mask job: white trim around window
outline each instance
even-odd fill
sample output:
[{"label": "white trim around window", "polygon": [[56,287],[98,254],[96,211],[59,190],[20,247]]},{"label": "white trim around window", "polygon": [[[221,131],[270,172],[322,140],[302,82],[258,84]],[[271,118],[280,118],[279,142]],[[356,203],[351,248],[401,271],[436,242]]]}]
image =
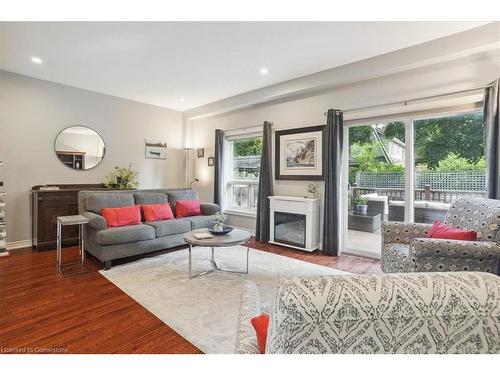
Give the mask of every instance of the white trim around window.
[{"label": "white trim around window", "polygon": [[[262,136],[262,127],[253,127],[225,133],[224,142],[223,184],[224,188],[223,195],[222,208],[223,212],[228,214],[254,218],[256,217],[257,198],[255,189],[258,189],[259,179],[250,177],[248,178],[237,178],[236,180],[232,174],[233,168],[233,142],[237,140]],[[246,201],[248,208],[239,207],[233,204],[233,197],[235,193],[232,189],[239,189],[244,193],[240,196]],[[249,207],[255,207],[253,210]]]}]

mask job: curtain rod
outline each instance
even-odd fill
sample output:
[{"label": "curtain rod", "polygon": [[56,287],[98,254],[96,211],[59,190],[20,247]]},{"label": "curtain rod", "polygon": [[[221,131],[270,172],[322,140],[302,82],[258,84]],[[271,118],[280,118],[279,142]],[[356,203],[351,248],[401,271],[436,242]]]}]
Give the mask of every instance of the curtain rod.
[{"label": "curtain rod", "polygon": [[[263,124],[259,124],[257,125],[249,126],[240,128],[232,129],[225,130],[224,133],[238,132],[240,131],[251,130],[256,129],[263,126]],[[271,127],[273,127],[273,123],[271,123]]]},{"label": "curtain rod", "polygon": [[[430,96],[411,99],[400,101],[386,103],[363,107],[354,108],[342,111],[343,113],[352,112],[371,109],[380,107],[393,106],[397,105],[406,106],[410,103],[420,101],[442,97],[453,95],[470,92],[481,90],[483,90],[487,88],[492,87],[492,84],[484,86],[463,90],[441,94]],[[324,112],[324,116],[326,116],[328,112]]]}]

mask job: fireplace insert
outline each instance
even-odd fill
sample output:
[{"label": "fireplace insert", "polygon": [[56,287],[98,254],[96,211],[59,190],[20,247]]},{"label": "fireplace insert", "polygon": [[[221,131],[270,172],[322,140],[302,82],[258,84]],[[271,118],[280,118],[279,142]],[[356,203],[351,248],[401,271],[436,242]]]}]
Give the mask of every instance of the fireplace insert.
[{"label": "fireplace insert", "polygon": [[306,215],[293,213],[274,211],[274,241],[277,242],[303,248],[306,247]]}]

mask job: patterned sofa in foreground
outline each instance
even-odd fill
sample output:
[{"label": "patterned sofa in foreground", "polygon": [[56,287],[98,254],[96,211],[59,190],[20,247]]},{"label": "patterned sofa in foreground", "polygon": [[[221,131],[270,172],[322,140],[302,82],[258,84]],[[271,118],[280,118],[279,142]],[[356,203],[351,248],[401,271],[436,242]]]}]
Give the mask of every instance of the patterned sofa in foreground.
[{"label": "patterned sofa in foreground", "polygon": [[459,271],[477,271],[497,273],[498,259],[500,259],[500,200],[480,198],[468,198],[459,200],[452,204],[445,217],[445,224],[458,228],[477,231],[478,237],[477,241],[467,241],[426,238],[428,230],[433,226],[430,224],[413,224],[390,222],[383,223],[382,230],[382,271],[387,272]]},{"label": "patterned sofa in foreground", "polygon": [[[470,272],[450,272],[446,273],[411,273],[372,275],[292,277],[282,277],[278,283],[272,304],[266,350],[270,354],[357,353],[500,353],[500,277],[486,273]],[[251,318],[260,314],[259,295],[255,284],[249,281],[245,286],[241,301],[235,352],[239,354],[258,354],[256,335],[250,322]]]}]

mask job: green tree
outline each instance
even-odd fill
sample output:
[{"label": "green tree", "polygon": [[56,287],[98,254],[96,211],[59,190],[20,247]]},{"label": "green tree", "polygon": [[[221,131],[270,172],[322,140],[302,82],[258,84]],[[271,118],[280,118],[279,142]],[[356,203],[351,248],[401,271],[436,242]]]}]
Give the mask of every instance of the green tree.
[{"label": "green tree", "polygon": [[486,162],[484,157],[480,159],[475,163],[470,161],[465,158],[461,157],[454,153],[449,153],[444,159],[440,160],[437,167],[432,170],[439,171],[455,171],[478,170],[485,170],[486,166]]},{"label": "green tree", "polygon": [[358,144],[362,145],[363,144],[371,143],[372,141],[373,131],[371,127],[372,126],[360,126],[358,127],[354,127],[349,129],[349,142],[351,145]]},{"label": "green tree", "polygon": [[235,157],[242,156],[250,156],[261,155],[262,151],[262,137],[253,138],[234,141],[233,146],[233,152]]},{"label": "green tree", "polygon": [[[479,161],[484,155],[482,113],[470,113],[466,114],[432,119],[418,120],[414,122],[415,136],[416,162],[420,164],[425,164],[431,169],[436,168],[441,160],[447,157],[450,153],[454,153],[472,163]],[[404,123],[400,122],[388,123],[384,130],[384,136],[387,138],[396,138],[404,142],[405,140],[405,132]]]},{"label": "green tree", "polygon": [[364,144],[356,143],[351,146],[351,155],[354,162],[354,165],[349,168],[349,182],[354,183],[356,179],[356,174],[358,171],[369,172],[404,172],[404,165],[397,163],[389,163],[377,160],[376,153],[377,144],[365,143]]},{"label": "green tree", "polygon": [[395,138],[399,140],[404,143],[405,141],[405,127],[403,122],[397,121],[395,122],[389,122],[384,129],[384,135],[387,139],[391,139]]},{"label": "green tree", "polygon": [[437,167],[442,160],[452,153],[472,163],[477,163],[484,155],[482,113],[474,113],[455,116],[433,119],[415,121],[415,131],[416,161],[427,164],[432,169]]}]

